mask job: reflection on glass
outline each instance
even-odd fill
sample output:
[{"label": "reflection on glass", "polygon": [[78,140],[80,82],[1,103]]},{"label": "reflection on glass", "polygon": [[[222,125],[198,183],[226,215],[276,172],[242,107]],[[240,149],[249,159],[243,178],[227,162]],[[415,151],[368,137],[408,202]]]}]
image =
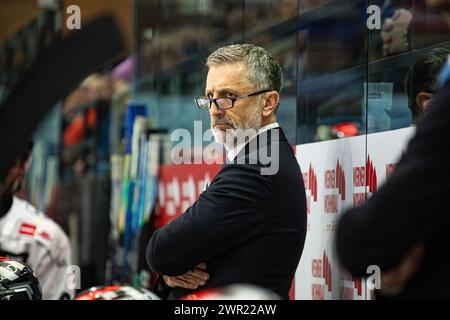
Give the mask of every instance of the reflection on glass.
[{"label": "reflection on glass", "polygon": [[445,63],[450,53],[450,46],[443,46],[445,47],[431,49],[418,58],[414,64],[409,69],[405,78],[405,89],[408,99],[408,106],[411,111],[411,115],[415,124],[416,123],[421,120],[426,113],[433,97],[436,91],[436,84],[437,78],[442,67]]},{"label": "reflection on glass", "polygon": [[237,42],[242,41],[242,1],[238,0],[220,1],[216,0],[204,1],[142,1],[138,0],[136,4],[136,21],[137,65],[136,98],[147,102],[150,107],[150,114],[153,118],[156,126],[167,129],[171,131],[177,128],[183,128],[193,131],[193,123],[197,120],[202,120],[204,124],[203,130],[208,129],[209,117],[207,113],[199,111],[192,102],[193,98],[202,94],[204,90],[205,78],[205,69],[204,62],[208,52],[224,39],[233,38]]},{"label": "reflection on glass", "polygon": [[450,40],[449,25],[445,18],[438,11],[442,6],[449,5],[447,0],[418,0],[414,1],[408,0],[395,0],[391,1],[377,1],[381,2],[383,25],[381,32],[374,35],[379,43],[373,47],[378,49],[378,54],[385,57],[416,49],[427,47],[442,42]]},{"label": "reflection on glass", "polygon": [[[366,8],[364,3],[347,3],[336,1],[329,1],[319,6],[312,6],[312,2],[309,10],[300,7],[299,21],[301,29],[298,33],[298,59],[299,63],[298,78],[298,114],[297,141],[301,143],[355,135],[362,133],[361,109],[363,98],[363,84],[365,80],[366,72],[364,65],[367,61],[366,46],[366,33],[364,15]],[[347,128],[341,131],[336,128]]]},{"label": "reflection on glass", "polygon": [[[376,83],[373,82],[364,84],[364,101],[367,101],[368,106],[367,123],[367,132],[370,133],[385,131],[390,130],[390,122],[391,120],[388,114],[392,106],[393,92],[393,83]],[[366,119],[365,108],[363,108],[363,122]]]},{"label": "reflection on glass", "polygon": [[313,8],[316,8],[327,3],[332,2],[331,0],[299,0],[299,5],[300,13],[303,13]]},{"label": "reflection on glass", "polygon": [[[202,113],[193,106],[192,99],[203,94],[206,74],[204,63],[207,55],[217,47],[233,43],[247,42],[262,46],[270,51],[278,60],[282,66],[284,74],[284,85],[280,107],[277,113],[278,119],[291,142],[295,144],[296,108],[297,46],[296,36],[298,0],[266,1],[239,0],[173,1],[163,2],[155,1],[137,1],[136,41],[138,58],[137,67],[137,97],[148,101],[157,125],[172,130],[176,128],[185,128],[192,131],[194,120],[204,120],[204,130],[209,122],[208,113]],[[155,12],[160,12],[156,17]]]},{"label": "reflection on glass", "polygon": [[[232,43],[251,43],[267,48],[277,59],[283,68],[284,80],[281,103],[277,116],[292,143],[304,143],[339,138],[409,126],[415,114],[410,112],[415,108],[424,108],[433,93],[429,86],[433,73],[422,64],[411,72],[410,67],[431,50],[450,44],[450,25],[438,11],[441,6],[448,5],[448,0],[353,0],[349,1],[333,0],[225,0],[180,1],[138,0],[136,4],[136,96],[147,101],[156,125],[171,130],[178,128],[192,129],[194,119],[209,123],[209,116],[193,106],[192,99],[203,94],[206,74],[204,63],[208,54],[218,47]],[[369,93],[377,84],[389,84],[390,107],[378,112],[379,103]],[[367,4],[377,4],[381,10],[381,30],[366,30]],[[420,95],[420,106],[415,106],[414,102],[419,92],[429,95]],[[420,76],[418,69],[431,76],[426,79]],[[412,95],[411,87],[422,89]],[[433,71],[440,62],[433,61]],[[414,85],[405,85],[405,81]]]},{"label": "reflection on glass", "polygon": [[266,48],[277,60],[281,65],[283,72],[283,85],[281,96],[280,106],[277,112],[277,121],[283,128],[289,142],[295,145],[296,141],[296,103],[297,55],[297,0],[282,0],[280,1],[270,0],[258,1],[245,1],[245,26],[244,33],[245,37],[244,42],[251,43]]},{"label": "reflection on glass", "polygon": [[[439,13],[441,7],[450,5],[448,0],[398,0],[394,1],[378,1],[382,9],[383,26],[381,31],[371,31],[369,47],[370,54],[369,58],[368,83],[392,83],[393,87],[392,96],[392,105],[389,111],[381,114],[376,111],[377,105],[369,100],[367,106],[367,115],[375,114],[381,117],[389,116],[389,126],[385,129],[382,125],[375,128],[368,128],[368,132],[391,130],[409,126],[412,122],[417,123],[422,117],[434,93],[434,86],[437,74],[442,66],[448,53],[443,49],[438,49],[448,46],[450,39],[450,33],[449,24],[444,16]],[[380,118],[378,122],[384,122]]]}]

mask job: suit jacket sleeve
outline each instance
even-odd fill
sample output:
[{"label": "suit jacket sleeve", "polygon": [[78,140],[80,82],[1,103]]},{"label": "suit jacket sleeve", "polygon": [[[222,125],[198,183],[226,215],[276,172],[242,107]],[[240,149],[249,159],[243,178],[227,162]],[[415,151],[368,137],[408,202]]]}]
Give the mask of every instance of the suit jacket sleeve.
[{"label": "suit jacket sleeve", "polygon": [[209,189],[201,194],[199,198],[185,213],[169,224],[157,230],[152,237],[147,247],[147,260],[151,268],[156,272],[171,276],[184,274],[201,262],[205,262],[214,257],[255,236],[263,228],[268,203],[272,195],[270,177],[261,175],[259,166],[241,165],[232,164],[224,166]]},{"label": "suit jacket sleeve", "polygon": [[338,226],[336,243],[339,257],[344,267],[355,275],[364,275],[368,266],[377,265],[385,271],[398,265],[413,246],[430,241],[433,237],[449,227],[450,223],[450,215],[441,209],[443,203],[448,198],[447,187],[450,176],[448,167],[449,161],[450,131],[450,84],[447,84],[434,98],[427,115],[423,122],[419,124],[415,136],[411,141],[405,154],[388,182],[362,207],[352,209],[343,215]]}]

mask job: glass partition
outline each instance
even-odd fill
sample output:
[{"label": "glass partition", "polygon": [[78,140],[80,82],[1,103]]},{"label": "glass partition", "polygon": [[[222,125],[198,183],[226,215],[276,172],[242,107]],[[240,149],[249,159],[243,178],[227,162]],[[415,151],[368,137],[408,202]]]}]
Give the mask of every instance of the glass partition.
[{"label": "glass partition", "polygon": [[[203,93],[206,75],[204,63],[208,54],[218,47],[233,43],[252,43],[263,47],[273,53],[283,67],[284,83],[281,103],[277,117],[292,144],[298,144],[335,139],[407,127],[417,118],[413,111],[418,108],[414,103],[419,89],[433,94],[432,82],[427,88],[417,88],[418,83],[426,84],[433,81],[424,78],[423,73],[436,72],[438,61],[432,57],[423,57],[429,55],[443,56],[450,39],[449,24],[437,12],[440,1],[413,0],[327,0],[320,1],[298,0],[226,0],[179,1],[137,0],[136,4],[135,37],[138,59],[136,71],[135,97],[147,103],[155,125],[172,131],[177,128],[185,128],[192,131],[195,120],[203,120],[203,131],[209,124],[209,114],[195,108],[192,99]],[[372,5],[378,6],[380,25],[374,29],[368,29],[367,22],[371,15],[366,9]],[[419,58],[427,60],[414,70],[410,70]]]}]

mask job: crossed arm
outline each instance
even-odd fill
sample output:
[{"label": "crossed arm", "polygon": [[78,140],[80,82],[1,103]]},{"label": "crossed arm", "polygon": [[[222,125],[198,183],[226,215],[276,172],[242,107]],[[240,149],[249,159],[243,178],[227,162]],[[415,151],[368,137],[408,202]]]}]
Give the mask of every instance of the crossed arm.
[{"label": "crossed arm", "polygon": [[147,247],[147,260],[150,266],[155,272],[168,276],[177,276],[184,275],[210,259],[246,241],[257,234],[264,225],[267,203],[271,197],[271,182],[270,177],[260,175],[259,166],[243,165],[226,165],[221,171],[214,182],[187,211],[171,223],[157,230],[151,239]]}]

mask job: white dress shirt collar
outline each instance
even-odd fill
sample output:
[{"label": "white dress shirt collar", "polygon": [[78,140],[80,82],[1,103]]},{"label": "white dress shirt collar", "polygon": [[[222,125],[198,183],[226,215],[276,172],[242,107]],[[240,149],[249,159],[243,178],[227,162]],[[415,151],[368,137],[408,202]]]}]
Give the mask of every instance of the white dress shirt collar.
[{"label": "white dress shirt collar", "polygon": [[[229,160],[229,161],[233,161],[238,154],[244,147],[246,144],[247,143],[244,143],[237,145],[235,148],[231,149],[227,152],[227,156]],[[258,135],[269,130],[280,127],[278,123],[276,122],[267,125],[259,129],[257,135]],[[249,141],[255,137],[256,135],[247,140]]]}]

